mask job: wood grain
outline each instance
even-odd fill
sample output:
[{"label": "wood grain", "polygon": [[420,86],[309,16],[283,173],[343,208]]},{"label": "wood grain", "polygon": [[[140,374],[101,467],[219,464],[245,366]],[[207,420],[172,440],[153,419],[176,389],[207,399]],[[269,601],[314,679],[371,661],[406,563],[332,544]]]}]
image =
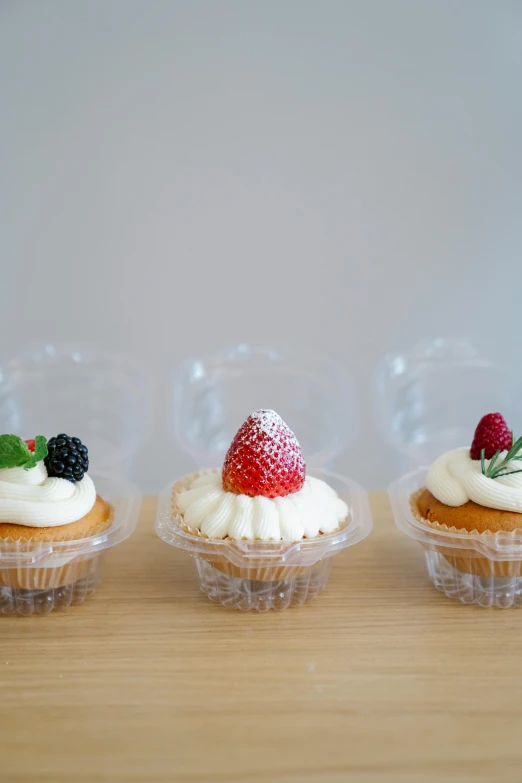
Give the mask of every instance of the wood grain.
[{"label": "wood grain", "polygon": [[428,584],[420,548],[395,530],[385,496],[374,496],[375,530],[368,540],[336,557],[328,590],[311,604],[279,613],[241,614],[210,603],[199,591],[191,558],[161,542],[153,533],[154,499],[146,499],[136,535],[107,555],[104,580],[97,593],[82,606],[43,617],[0,618],[0,780],[5,783],[334,783],[349,781],[367,783],[512,782],[522,781],[522,615],[520,610],[486,610],[450,601]]}]

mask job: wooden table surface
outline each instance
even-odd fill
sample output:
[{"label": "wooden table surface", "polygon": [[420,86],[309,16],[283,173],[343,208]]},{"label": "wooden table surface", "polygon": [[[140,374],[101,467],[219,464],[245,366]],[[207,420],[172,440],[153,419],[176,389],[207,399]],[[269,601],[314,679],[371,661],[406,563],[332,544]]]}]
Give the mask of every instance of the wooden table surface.
[{"label": "wooden table surface", "polygon": [[328,590],[311,604],[277,613],[241,613],[212,604],[199,591],[191,558],[158,540],[153,531],[155,500],[147,499],[134,537],[107,554],[104,579],[96,594],[83,605],[46,616],[0,618],[0,782],[7,783],[327,783],[354,781],[364,783],[521,782],[522,774],[522,611],[485,609],[453,603],[428,583],[420,547],[395,530],[385,495],[372,497],[376,528],[367,540],[336,557]]}]

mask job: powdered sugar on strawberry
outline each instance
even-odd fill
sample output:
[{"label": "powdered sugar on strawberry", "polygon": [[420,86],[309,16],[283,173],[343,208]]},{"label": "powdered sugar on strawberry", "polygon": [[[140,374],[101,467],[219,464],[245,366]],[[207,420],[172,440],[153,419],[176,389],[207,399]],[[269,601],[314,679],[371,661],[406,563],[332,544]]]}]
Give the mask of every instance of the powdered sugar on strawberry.
[{"label": "powdered sugar on strawberry", "polygon": [[222,474],[223,488],[227,491],[252,497],[261,496],[270,498],[281,497],[301,490],[306,477],[306,469],[302,452],[296,437],[277,413],[272,410],[259,410],[251,414],[235,436],[225,458]]},{"label": "powdered sugar on strawberry", "polygon": [[270,409],[261,409],[252,413],[249,418],[250,422],[255,425],[256,428],[265,434],[269,435],[276,429],[281,427],[282,424],[287,429],[289,429],[279,415],[274,411]]}]

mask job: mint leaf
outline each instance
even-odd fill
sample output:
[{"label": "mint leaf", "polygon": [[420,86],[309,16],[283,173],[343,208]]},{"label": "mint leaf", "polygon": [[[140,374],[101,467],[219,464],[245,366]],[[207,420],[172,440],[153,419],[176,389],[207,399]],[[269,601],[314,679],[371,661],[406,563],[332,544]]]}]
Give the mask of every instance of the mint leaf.
[{"label": "mint leaf", "polygon": [[48,451],[47,446],[47,440],[44,436],[38,435],[35,439],[35,450],[32,454],[29,450],[30,458],[27,463],[23,465],[24,469],[28,470],[35,467],[39,461],[43,460],[47,455]]},{"label": "mint leaf", "polygon": [[16,435],[8,434],[4,434],[0,436],[0,469],[7,469],[17,467],[22,467],[26,470],[33,468],[42,460],[47,456],[47,441],[45,437],[40,435],[35,438],[35,449],[34,453],[30,451],[25,441]]},{"label": "mint leaf", "polygon": [[0,435],[0,469],[18,467],[23,467],[32,456],[28,448],[26,443],[18,436],[10,434]]}]

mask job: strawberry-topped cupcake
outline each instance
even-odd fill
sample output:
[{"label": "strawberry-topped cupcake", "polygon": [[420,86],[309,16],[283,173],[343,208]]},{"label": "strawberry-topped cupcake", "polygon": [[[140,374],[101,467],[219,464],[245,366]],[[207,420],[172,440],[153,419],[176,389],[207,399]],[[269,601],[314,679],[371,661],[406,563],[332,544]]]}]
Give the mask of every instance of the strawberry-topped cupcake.
[{"label": "strawberry-topped cupcake", "polygon": [[[341,486],[343,497],[323,478],[307,475],[303,454],[295,436],[278,414],[271,410],[258,410],[249,416],[236,434],[226,455],[223,467],[187,476],[168,487],[160,503],[157,525],[158,534],[166,541],[190,552],[196,557],[203,591],[213,600],[242,609],[258,609],[281,608],[313,598],[325,586],[331,555],[366,535],[371,524],[364,493],[352,483],[333,477]],[[357,517],[350,506],[350,492],[357,495]]]},{"label": "strawberry-topped cupcake", "polygon": [[[438,457],[428,470],[418,470],[391,485],[390,492],[396,522],[405,532],[421,541],[426,548],[429,573],[436,585],[449,595],[468,603],[505,606],[520,602],[522,587],[519,583],[522,570],[522,438],[515,439],[501,413],[491,413],[483,417],[477,426],[471,446],[456,448]],[[422,481],[422,486],[415,488],[417,481]],[[409,496],[409,509],[405,508]]]},{"label": "strawberry-topped cupcake", "polygon": [[[113,523],[115,508],[98,494],[88,471],[89,463],[87,447],[79,439],[62,433],[49,440],[42,436],[26,441],[13,434],[0,435],[0,613],[47,611],[54,607],[55,601],[81,600],[82,596],[71,588],[93,573],[95,564],[89,543],[83,548],[80,541],[97,541]],[[87,590],[88,585],[84,584],[82,590]]]}]

